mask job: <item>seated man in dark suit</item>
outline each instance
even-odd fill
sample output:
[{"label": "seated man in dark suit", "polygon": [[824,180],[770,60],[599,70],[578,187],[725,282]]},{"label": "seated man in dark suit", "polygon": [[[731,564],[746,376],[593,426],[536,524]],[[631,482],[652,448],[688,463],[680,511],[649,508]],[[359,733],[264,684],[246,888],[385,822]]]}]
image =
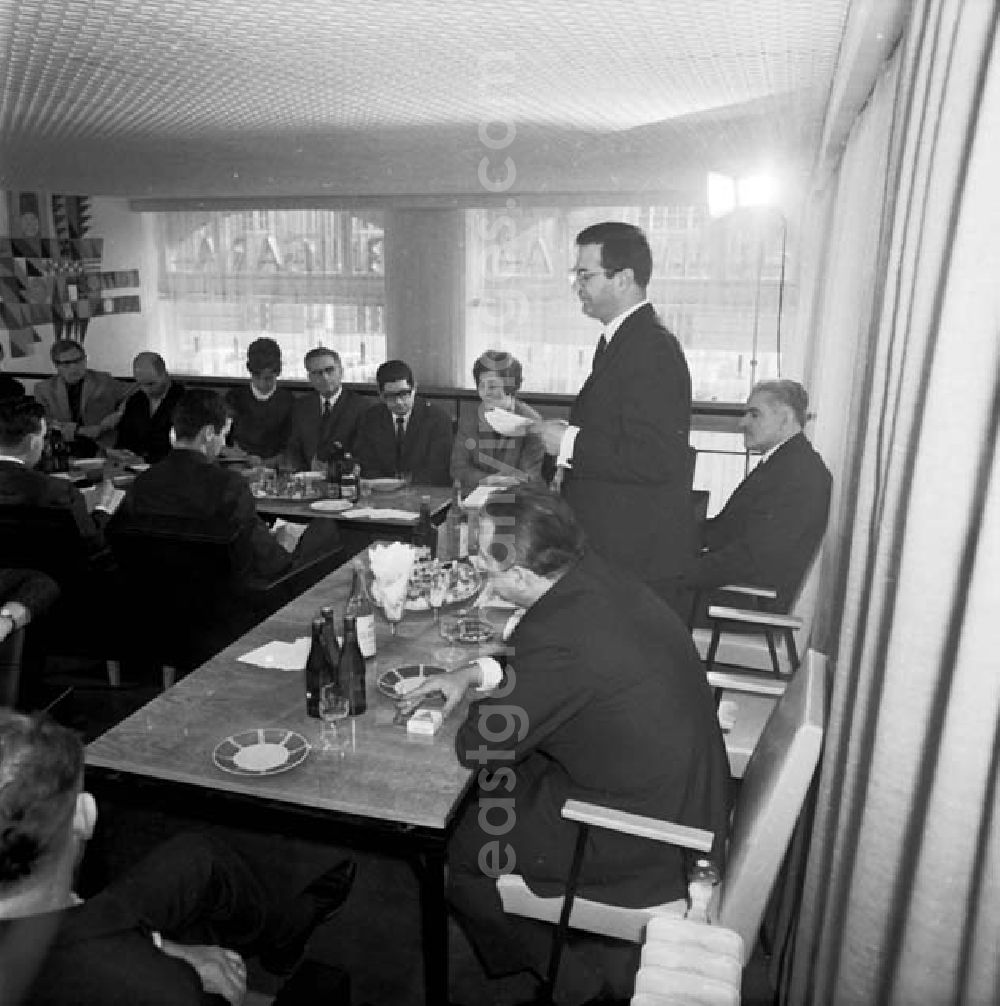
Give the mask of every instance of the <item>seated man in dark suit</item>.
[{"label": "seated man in dark suit", "polygon": [[127,524],[131,518],[186,518],[204,525],[205,531],[240,530],[237,576],[241,579],[271,580],[290,569],[296,561],[303,561],[321,553],[337,551],[340,546],[338,530],[334,521],[314,520],[299,541],[291,555],[258,516],[247,480],[239,473],[216,464],[231,423],[224,400],[212,390],[194,389],[181,393],[173,413],[174,447],[164,459],[136,477],[120,506],[115,521]]},{"label": "seated man in dark suit", "polygon": [[361,466],[362,477],[371,478],[410,474],[414,483],[433,485],[450,485],[450,466],[453,431],[452,421],[444,410],[416,396],[416,387],[411,368],[402,360],[392,360],[380,365],[375,375],[382,404],[374,405],[363,414],[359,424],[354,453]]},{"label": "seated man in dark suit", "polygon": [[32,618],[48,609],[58,596],[58,585],[49,577],[33,570],[0,568],[0,643],[16,630],[24,627]]},{"label": "seated man in dark suit", "polygon": [[734,491],[721,512],[704,523],[701,538],[702,552],[683,573],[683,585],[700,589],[715,587],[727,583],[744,583],[775,588],[777,595],[773,610],[787,612],[824,533],[829,513],[832,479],[824,463],[802,432],[807,419],[808,396],[804,388],[794,380],[764,381],[753,387],[741,425],[747,450],[764,454],[760,462]]},{"label": "seated man in dark suit", "polygon": [[[567,797],[711,830],[725,843],[728,762],[707,681],[685,625],[656,594],[625,571],[613,569],[585,545],[583,533],[564,500],[540,488],[520,486],[492,495],[481,513],[479,545],[494,592],[526,610],[507,641],[505,666],[486,656],[408,694],[402,705],[405,712],[434,689],[445,693],[447,715],[471,687],[480,690],[457,736],[457,754],[463,765],[479,769],[480,802],[463,813],[449,846],[449,902],[489,973],[496,977],[528,969],[544,975],[552,930],[504,913],[494,884],[498,876],[515,870],[536,894],[552,896],[563,892],[575,844],[576,827],[559,815]],[[678,848],[595,828],[589,839],[581,873],[581,895],[622,905],[649,906],[686,897],[685,854]],[[588,955],[570,954],[560,974],[561,1003],[583,1002],[601,992],[598,949],[588,944]]]},{"label": "seated man in dark suit", "polygon": [[[74,893],[75,873],[97,820],[97,805],[92,795],[83,790],[84,747],[77,734],[42,716],[29,717],[0,709],[0,749],[4,754],[0,784],[0,1002],[55,1006],[104,1006],[115,1002],[153,1006],[240,1006],[246,991],[246,956],[257,956],[265,969],[281,977],[291,972],[315,929],[334,916],[349,896],[356,870],[353,861],[343,860],[321,874],[295,896],[272,899],[260,879],[264,872],[227,844],[204,833],[183,834],[168,840],[103,890],[84,901]],[[277,1006],[305,1003],[284,996],[292,981],[274,999]]]},{"label": "seated man in dark suit", "polygon": [[297,398],[293,407],[290,435],[286,451],[286,461],[293,471],[312,469],[325,471],[334,451],[334,445],[339,442],[346,451],[353,452],[359,421],[369,404],[360,396],[342,386],[343,370],[339,355],[334,351],[321,346],[312,349],[305,356],[304,361],[309,380],[315,393],[310,392]]},{"label": "seated man in dark suit", "polygon": [[11,506],[66,509],[71,512],[90,556],[97,565],[102,565],[108,556],[102,530],[114,506],[117,493],[110,483],[105,484],[97,491],[94,511],[90,514],[84,497],[70,480],[35,470],[43,452],[47,427],[44,406],[32,398],[0,401],[0,506]]},{"label": "seated man in dark suit", "polygon": [[133,375],[139,390],[128,398],[118,425],[115,450],[128,453],[145,462],[152,463],[163,459],[170,451],[170,434],[172,410],[185,388],[170,377],[164,360],[158,353],[142,352],[133,359]]},{"label": "seated man in dark suit", "polygon": [[294,397],[289,388],[277,384],[282,367],[281,349],[277,342],[270,338],[259,338],[250,343],[247,352],[247,368],[251,376],[250,383],[229,390],[226,395],[226,401],[233,415],[233,423],[229,443],[239,449],[268,463],[273,462],[286,448],[290,431]]}]

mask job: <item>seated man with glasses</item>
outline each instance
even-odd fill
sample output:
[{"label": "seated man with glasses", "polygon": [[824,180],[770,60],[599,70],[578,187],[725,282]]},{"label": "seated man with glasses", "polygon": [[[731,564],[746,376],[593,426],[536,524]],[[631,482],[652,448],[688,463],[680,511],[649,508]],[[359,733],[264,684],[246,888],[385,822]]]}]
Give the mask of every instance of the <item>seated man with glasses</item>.
[{"label": "seated man with glasses", "polygon": [[354,452],[361,465],[362,477],[371,478],[411,475],[413,483],[450,486],[450,465],[453,436],[452,420],[444,410],[416,396],[416,386],[411,368],[401,360],[391,360],[382,364],[375,373],[381,403],[371,407],[361,416]]},{"label": "seated man with glasses", "polygon": [[125,401],[134,389],[106,372],[87,368],[87,355],[82,344],[70,339],[57,339],[50,349],[50,357],[56,369],[56,375],[36,383],[33,396],[44,406],[49,427],[60,429],[75,457],[91,457],[97,454],[98,446],[112,446]]},{"label": "seated man with glasses", "polygon": [[285,455],[291,470],[325,469],[334,451],[334,444],[340,443],[347,452],[352,451],[360,418],[367,406],[363,398],[342,386],[343,369],[339,354],[333,350],[320,346],[312,349],[305,355],[304,362],[309,380],[315,393],[308,393],[295,401],[292,412],[291,431]]}]

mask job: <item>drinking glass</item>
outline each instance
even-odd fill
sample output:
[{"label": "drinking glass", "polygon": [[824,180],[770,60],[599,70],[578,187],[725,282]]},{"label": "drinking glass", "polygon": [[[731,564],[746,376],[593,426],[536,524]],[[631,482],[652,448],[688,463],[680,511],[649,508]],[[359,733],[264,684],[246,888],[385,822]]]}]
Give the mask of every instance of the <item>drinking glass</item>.
[{"label": "drinking glass", "polygon": [[438,622],[440,618],[440,610],[446,596],[450,580],[449,570],[442,568],[435,562],[428,586],[428,600],[434,614],[434,621]]},{"label": "drinking glass", "polygon": [[388,593],[383,593],[382,602],[384,614],[390,626],[391,635],[396,635],[396,625],[402,620],[405,608],[406,598],[405,588],[402,592],[395,590]]},{"label": "drinking glass", "polygon": [[321,738],[322,750],[338,752],[343,757],[349,744],[348,731],[346,721],[349,715],[349,699],[335,684],[329,684],[322,687],[320,694],[319,712],[322,723],[321,730]]}]

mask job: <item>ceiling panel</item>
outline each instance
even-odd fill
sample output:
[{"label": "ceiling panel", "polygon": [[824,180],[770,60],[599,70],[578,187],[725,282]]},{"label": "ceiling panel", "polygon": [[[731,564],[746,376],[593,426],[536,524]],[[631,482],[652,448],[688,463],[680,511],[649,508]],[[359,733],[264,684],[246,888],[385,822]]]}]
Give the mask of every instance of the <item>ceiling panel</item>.
[{"label": "ceiling panel", "polygon": [[363,6],[338,0],[286,0],[281,5],[250,0],[0,0],[0,51],[3,55],[0,119],[0,186],[27,181],[63,188],[72,183],[91,193],[145,196],[476,191],[478,162],[487,153],[478,127],[493,122],[489,137],[513,136],[508,152],[518,164],[517,190],[668,187],[672,175],[764,159],[808,163],[817,141],[850,0],[607,0],[471,2],[467,0],[383,0]]}]

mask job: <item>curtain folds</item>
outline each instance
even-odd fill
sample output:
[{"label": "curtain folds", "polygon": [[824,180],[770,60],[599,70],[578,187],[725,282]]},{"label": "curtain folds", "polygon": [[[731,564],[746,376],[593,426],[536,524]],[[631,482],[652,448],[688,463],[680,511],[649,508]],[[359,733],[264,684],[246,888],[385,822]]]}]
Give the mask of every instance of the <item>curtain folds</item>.
[{"label": "curtain folds", "polygon": [[[822,578],[822,595],[833,599],[815,633],[836,660],[830,717],[797,934],[781,997],[789,1003],[989,1003],[1000,1001],[1000,822],[997,818],[1000,685],[993,624],[1000,609],[1000,247],[995,236],[1000,219],[1000,63],[996,51],[998,6],[977,0],[924,0],[915,4],[899,50],[898,82],[884,78],[844,152],[832,217],[839,222],[824,238],[825,286],[816,295],[813,384],[828,403],[844,402],[839,432],[822,403],[816,439],[831,461],[840,486]],[[885,120],[885,108],[893,109],[887,171],[871,124]],[[853,287],[862,319],[870,296],[872,323],[852,326],[841,299]],[[881,220],[878,257],[871,255],[873,221]]]}]

